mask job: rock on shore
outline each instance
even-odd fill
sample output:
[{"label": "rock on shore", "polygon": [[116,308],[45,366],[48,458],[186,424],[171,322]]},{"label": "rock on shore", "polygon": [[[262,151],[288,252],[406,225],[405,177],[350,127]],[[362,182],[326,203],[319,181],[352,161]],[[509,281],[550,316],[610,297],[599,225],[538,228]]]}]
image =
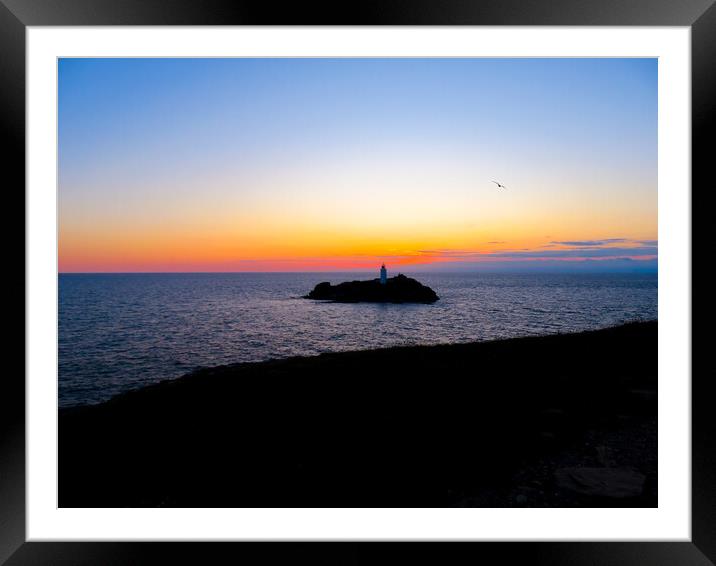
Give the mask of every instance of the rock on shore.
[{"label": "rock on shore", "polygon": [[328,282],[319,283],[305,298],[319,300],[325,300],[337,302],[368,302],[391,303],[432,303],[440,299],[434,290],[412,278],[400,274],[387,280],[385,284],[381,284],[379,279],[346,282],[333,285]]}]

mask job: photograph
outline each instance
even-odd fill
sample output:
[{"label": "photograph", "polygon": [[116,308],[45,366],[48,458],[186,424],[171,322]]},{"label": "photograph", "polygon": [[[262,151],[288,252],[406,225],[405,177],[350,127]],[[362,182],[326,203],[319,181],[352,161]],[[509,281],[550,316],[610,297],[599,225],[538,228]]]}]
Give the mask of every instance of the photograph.
[{"label": "photograph", "polygon": [[658,57],[210,57],[202,58],[58,57],[57,62],[57,287],[58,508],[658,508]]}]

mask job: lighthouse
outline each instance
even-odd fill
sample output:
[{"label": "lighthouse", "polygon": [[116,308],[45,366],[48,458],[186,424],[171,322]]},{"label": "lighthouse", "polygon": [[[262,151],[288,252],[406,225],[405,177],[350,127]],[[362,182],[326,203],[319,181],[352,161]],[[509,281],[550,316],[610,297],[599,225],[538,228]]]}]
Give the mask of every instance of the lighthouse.
[{"label": "lighthouse", "polygon": [[387,271],[384,263],[383,263],[380,269],[380,283],[384,286],[387,282]]}]

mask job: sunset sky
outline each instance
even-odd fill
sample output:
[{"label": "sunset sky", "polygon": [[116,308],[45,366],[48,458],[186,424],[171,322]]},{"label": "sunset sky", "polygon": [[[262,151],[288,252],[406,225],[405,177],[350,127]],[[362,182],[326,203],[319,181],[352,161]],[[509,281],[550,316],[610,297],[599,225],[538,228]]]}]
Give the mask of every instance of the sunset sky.
[{"label": "sunset sky", "polygon": [[[59,64],[59,266],[60,272],[312,271],[373,269],[382,262],[408,270],[444,270],[554,268],[657,269],[657,59],[60,59]],[[500,190],[493,179],[509,187]]]}]

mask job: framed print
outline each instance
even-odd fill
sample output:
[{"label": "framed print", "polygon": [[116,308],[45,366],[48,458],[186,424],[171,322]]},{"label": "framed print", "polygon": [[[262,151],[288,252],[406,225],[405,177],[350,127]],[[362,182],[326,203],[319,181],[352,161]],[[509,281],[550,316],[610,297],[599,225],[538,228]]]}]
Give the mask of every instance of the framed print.
[{"label": "framed print", "polygon": [[271,557],[335,563],[430,557],[438,562],[464,551],[476,559],[557,564],[710,564],[716,559],[714,434],[709,377],[692,370],[692,188],[705,181],[712,111],[715,9],[710,2],[563,5],[455,4],[367,5],[350,18],[306,7],[275,13],[253,4],[93,4],[2,1],[3,114],[8,136],[8,186],[23,185],[26,214],[25,375],[8,371],[2,438],[2,559],[11,564],[210,562]]}]

